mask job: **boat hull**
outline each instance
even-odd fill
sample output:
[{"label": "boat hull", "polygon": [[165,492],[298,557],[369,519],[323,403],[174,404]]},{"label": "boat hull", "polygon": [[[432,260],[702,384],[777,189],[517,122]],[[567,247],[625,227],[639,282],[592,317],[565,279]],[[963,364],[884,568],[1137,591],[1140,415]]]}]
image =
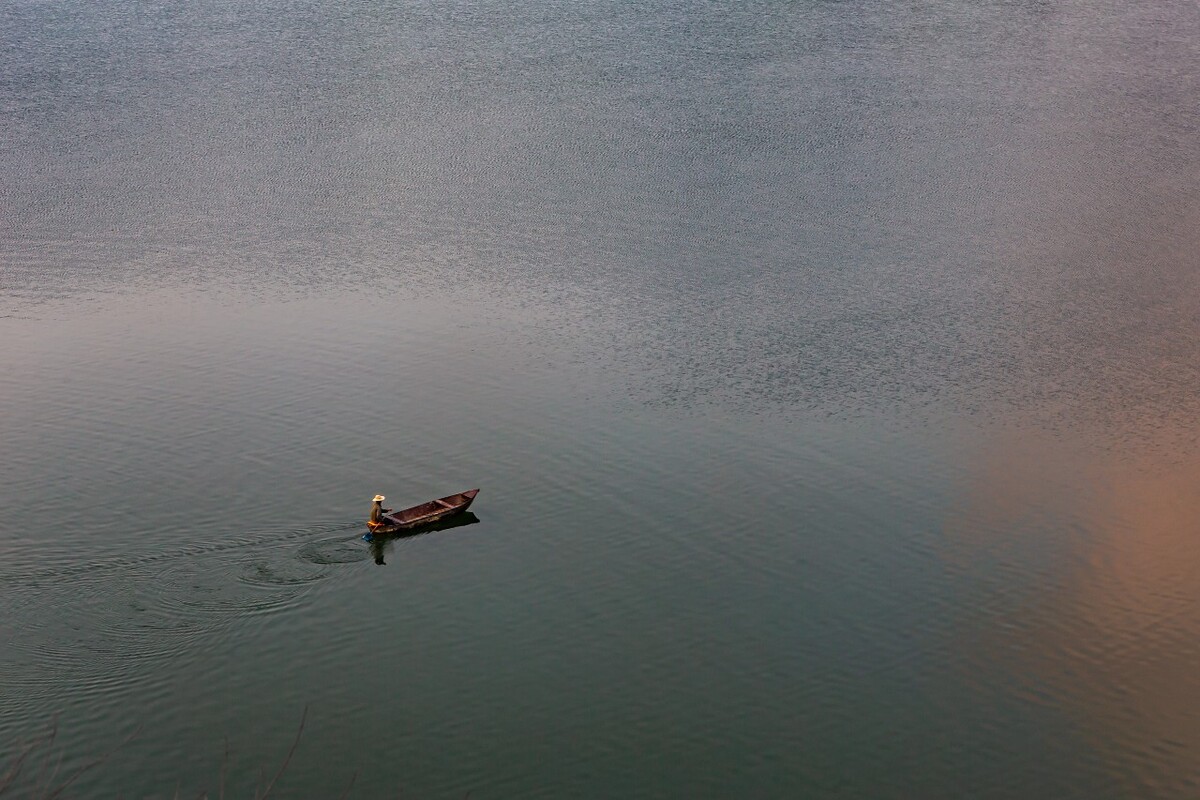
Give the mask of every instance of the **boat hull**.
[{"label": "boat hull", "polygon": [[414,530],[435,524],[466,511],[474,500],[480,489],[473,489],[434,500],[412,507],[384,515],[383,520],[378,523],[367,522],[368,527],[372,534],[383,534]]}]

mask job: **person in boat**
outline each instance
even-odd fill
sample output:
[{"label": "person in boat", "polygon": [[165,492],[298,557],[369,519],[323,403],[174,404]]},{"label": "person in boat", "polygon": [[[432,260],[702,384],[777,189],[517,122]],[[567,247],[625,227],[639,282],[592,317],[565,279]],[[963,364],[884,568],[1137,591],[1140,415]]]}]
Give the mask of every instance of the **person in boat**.
[{"label": "person in boat", "polygon": [[383,515],[392,512],[391,508],[383,508],[381,504],[386,498],[382,495],[376,495],[373,500],[369,520],[373,524],[380,524],[384,522]]}]

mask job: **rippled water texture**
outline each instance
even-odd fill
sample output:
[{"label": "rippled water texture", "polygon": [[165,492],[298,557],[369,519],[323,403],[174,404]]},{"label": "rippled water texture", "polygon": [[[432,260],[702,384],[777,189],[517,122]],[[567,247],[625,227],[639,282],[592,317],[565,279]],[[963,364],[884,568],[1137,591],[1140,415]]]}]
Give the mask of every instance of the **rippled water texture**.
[{"label": "rippled water texture", "polygon": [[[224,769],[231,796],[274,774],[308,708],[298,752],[277,787],[283,796],[378,797],[773,797],[1186,798],[1200,796],[1200,473],[1196,425],[1200,412],[1200,14],[1193,3],[951,2],[911,5],[813,2],[231,3],[154,4],[13,1],[0,14],[0,761],[53,723],[65,775],[131,733],[131,741],[72,787],[80,796],[215,796]],[[360,538],[372,494],[401,506],[481,486],[470,524],[371,545]]]}]

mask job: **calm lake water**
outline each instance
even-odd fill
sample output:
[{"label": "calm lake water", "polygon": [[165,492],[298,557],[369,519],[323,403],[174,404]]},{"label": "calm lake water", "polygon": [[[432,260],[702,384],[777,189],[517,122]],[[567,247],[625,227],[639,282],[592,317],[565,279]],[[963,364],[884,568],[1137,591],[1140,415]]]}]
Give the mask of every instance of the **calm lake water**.
[{"label": "calm lake water", "polygon": [[[1194,2],[686,2],[667,0],[414,3],[197,0],[184,4],[12,0],[0,6],[0,766],[53,723],[64,775],[131,738],[70,788],[80,797],[167,797],[250,793],[273,776],[308,713],[279,797],[357,797],[535,797],[1190,798],[1200,796],[1200,19]],[[373,494],[398,507],[481,486],[470,524],[372,546],[361,538]]]}]

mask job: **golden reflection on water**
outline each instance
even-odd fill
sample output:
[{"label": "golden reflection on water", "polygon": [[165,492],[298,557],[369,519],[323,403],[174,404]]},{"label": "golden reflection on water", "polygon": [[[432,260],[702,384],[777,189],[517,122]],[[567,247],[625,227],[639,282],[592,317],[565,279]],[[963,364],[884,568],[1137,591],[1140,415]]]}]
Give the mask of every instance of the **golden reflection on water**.
[{"label": "golden reflection on water", "polygon": [[1017,702],[1036,703],[1065,716],[1102,761],[1101,770],[1139,796],[1200,796],[1200,742],[1200,456],[1177,454],[1168,448],[1120,453],[1068,448],[1057,442],[1012,432],[992,439],[974,467],[963,504],[951,513],[946,529],[948,565],[984,593],[963,632],[979,672],[1016,688]]}]

